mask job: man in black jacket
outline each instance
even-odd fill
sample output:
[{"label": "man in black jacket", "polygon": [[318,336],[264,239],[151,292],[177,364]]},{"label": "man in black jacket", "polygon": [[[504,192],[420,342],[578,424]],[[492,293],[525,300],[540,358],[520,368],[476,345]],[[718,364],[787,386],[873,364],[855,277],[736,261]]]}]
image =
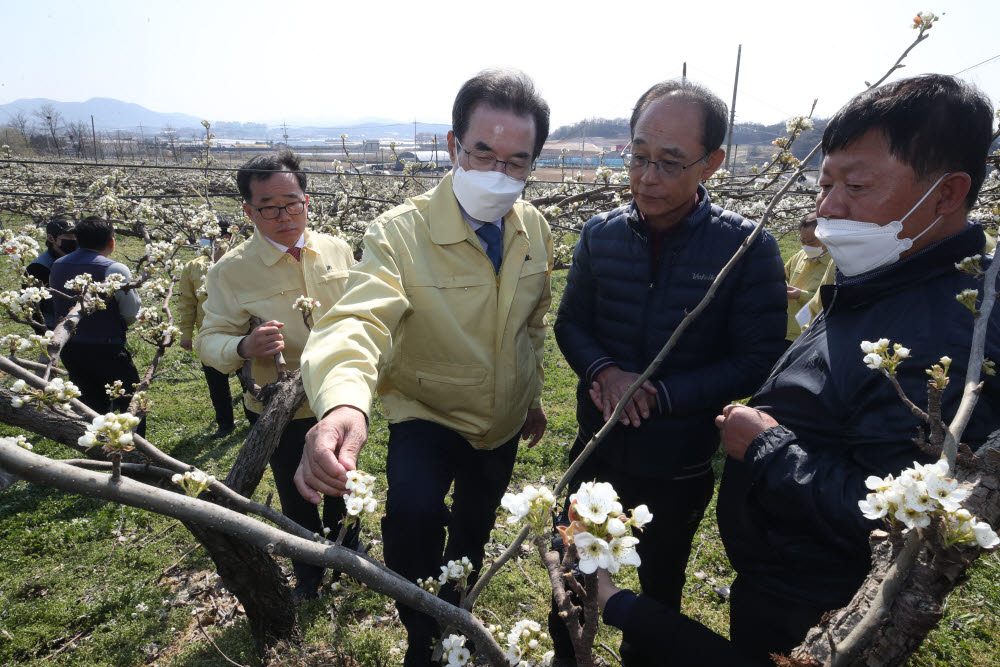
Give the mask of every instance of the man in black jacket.
[{"label": "man in black jacket", "polygon": [[[869,493],[864,482],[869,475],[885,476],[933,459],[912,442],[922,424],[900,400],[888,378],[864,365],[861,342],[886,338],[910,349],[910,356],[897,368],[897,379],[908,397],[919,406],[927,406],[927,368],[949,355],[953,380],[943,394],[943,416],[949,422],[958,407],[969,354],[974,316],[954,297],[964,289],[982,289],[982,281],[955,268],[966,257],[983,253],[983,227],[966,219],[985,176],[985,163],[992,136],[992,105],[977,89],[949,76],[928,75],[895,82],[860,94],[833,117],[824,131],[817,236],[828,248],[838,268],[836,284],[821,287],[824,312],[787,351],[749,406],[728,406],[717,420],[728,457],[718,503],[719,527],[736,575],[731,598],[731,640],[750,658],[763,659],[771,652],[788,653],[826,611],[846,605],[871,567],[867,535],[881,523],[864,519],[857,503]],[[1000,425],[1000,382],[989,376],[963,439],[974,447]],[[1000,360],[1000,309],[993,310],[986,338],[986,357]]]},{"label": "man in black jacket", "polygon": [[[708,90],[686,79],[656,84],[639,99],[631,116],[632,148],[629,165],[633,203],[596,216],[586,224],[578,241],[554,328],[559,347],[580,379],[577,391],[578,438],[570,455],[573,459],[604,423],[629,385],[645,370],[683,319],[699,303],[716,276],[754,228],[754,223],[712,204],[702,182],[715,173],[725,156],[720,148],[726,128],[726,105]],[[588,479],[611,482],[626,508],[646,503],[655,518],[642,534],[637,551],[645,564],[638,571],[644,593],[678,610],[692,538],[714,490],[711,459],[719,444],[713,418],[727,402],[747,396],[759,386],[784,349],[786,299],[783,266],[775,239],[764,233],[722,283],[712,302],[688,329],[659,369],[630,402],[620,422],[584,465],[571,488]],[[559,620],[550,619],[558,657],[565,660],[572,649],[559,640]]]}]

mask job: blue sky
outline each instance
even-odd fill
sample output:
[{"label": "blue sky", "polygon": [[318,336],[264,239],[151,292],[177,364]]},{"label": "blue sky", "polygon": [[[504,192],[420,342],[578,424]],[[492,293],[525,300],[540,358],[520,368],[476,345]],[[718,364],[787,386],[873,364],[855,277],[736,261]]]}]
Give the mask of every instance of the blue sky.
[{"label": "blue sky", "polygon": [[[944,0],[936,6],[886,0],[795,3],[693,2],[680,9],[675,2],[638,0],[626,3],[501,0],[490,2],[349,2],[176,0],[169,2],[48,0],[44,2],[6,2],[0,49],[0,104],[34,96],[77,102],[96,96],[113,97],[164,112],[182,112],[215,120],[280,122],[319,119],[329,122],[372,117],[447,123],[453,98],[461,82],[487,66],[515,66],[531,75],[552,107],[553,127],[586,118],[627,116],[637,97],[654,82],[679,75],[686,60],[689,76],[705,83],[730,103],[738,43],[743,45],[736,119],[771,123],[808,110],[814,97],[819,99],[816,115],[828,117],[868,81],[877,80],[918,33],[908,27],[915,12],[926,9],[943,16],[897,76],[933,71],[954,74],[1000,54],[1000,3],[996,0]],[[1000,57],[962,73],[1000,105]]]}]

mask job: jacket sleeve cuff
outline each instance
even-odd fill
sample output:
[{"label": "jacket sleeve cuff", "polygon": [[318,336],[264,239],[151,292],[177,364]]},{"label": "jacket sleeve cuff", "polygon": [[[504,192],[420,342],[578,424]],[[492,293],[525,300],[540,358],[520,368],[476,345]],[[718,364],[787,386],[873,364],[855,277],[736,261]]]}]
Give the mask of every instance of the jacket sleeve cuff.
[{"label": "jacket sleeve cuff", "polygon": [[367,385],[356,385],[340,382],[332,386],[328,384],[321,389],[316,396],[309,398],[310,407],[319,419],[335,408],[342,406],[349,406],[361,411],[369,422],[372,398],[368,391]]},{"label": "jacket sleeve cuff", "polygon": [[232,336],[223,344],[220,355],[221,359],[225,368],[218,368],[218,370],[225,372],[233,372],[239,369],[243,364],[247,360],[240,356],[237,350],[239,344],[245,336]]},{"label": "jacket sleeve cuff", "polygon": [[660,415],[669,414],[672,412],[672,404],[670,396],[665,383],[662,379],[655,382],[657,390],[655,396]]},{"label": "jacket sleeve cuff", "polygon": [[620,590],[607,601],[603,614],[603,619],[604,623],[623,630],[627,621],[629,613],[638,600],[638,596],[633,592],[629,590]]},{"label": "jacket sleeve cuff", "polygon": [[783,426],[777,425],[762,432],[749,444],[744,456],[744,461],[749,465],[752,479],[757,482],[764,469],[773,458],[788,447],[788,445],[796,439],[796,434]]},{"label": "jacket sleeve cuff", "polygon": [[601,370],[610,366],[615,365],[614,359],[608,356],[604,356],[597,359],[590,364],[587,369],[585,375],[588,383],[594,383],[596,376]]}]

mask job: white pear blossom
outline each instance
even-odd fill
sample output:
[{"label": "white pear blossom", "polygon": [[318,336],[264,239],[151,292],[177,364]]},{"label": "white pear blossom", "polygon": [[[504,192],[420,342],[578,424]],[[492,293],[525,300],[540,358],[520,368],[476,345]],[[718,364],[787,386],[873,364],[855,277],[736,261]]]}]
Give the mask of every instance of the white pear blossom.
[{"label": "white pear blossom", "polygon": [[570,496],[571,502],[576,501],[575,509],[579,516],[595,524],[603,524],[611,513],[617,500],[617,495],[611,485],[605,482],[587,482],[582,484],[578,492]]},{"label": "white pear blossom", "polygon": [[468,664],[471,657],[470,651],[465,646],[466,638],[461,635],[452,634],[442,640],[442,662],[448,667],[458,667]]},{"label": "white pear blossom", "polygon": [[959,487],[957,480],[947,477],[929,476],[926,482],[929,495],[935,499],[941,507],[947,511],[952,512],[956,511],[961,507],[960,503],[968,496],[968,489],[964,487]]},{"label": "white pear blossom", "polygon": [[971,523],[973,532],[974,532],[976,541],[980,547],[987,549],[995,548],[1000,543],[1000,539],[987,523],[972,519]]},{"label": "white pear blossom", "polygon": [[615,538],[619,538],[625,534],[627,527],[625,523],[616,517],[610,517],[607,522],[606,528],[609,535]]},{"label": "white pear blossom", "polygon": [[633,509],[630,521],[631,525],[636,528],[641,530],[646,525],[653,519],[653,514],[649,512],[647,505],[643,504]]},{"label": "white pear blossom", "polygon": [[606,569],[611,568],[611,554],[608,542],[587,532],[583,532],[574,536],[574,541],[579,559],[579,568],[585,574],[591,574],[599,568]]},{"label": "white pear blossom", "polygon": [[882,493],[871,493],[867,495],[865,500],[859,502],[859,506],[865,518],[872,520],[880,519],[886,516],[888,512],[889,504],[886,496]]}]

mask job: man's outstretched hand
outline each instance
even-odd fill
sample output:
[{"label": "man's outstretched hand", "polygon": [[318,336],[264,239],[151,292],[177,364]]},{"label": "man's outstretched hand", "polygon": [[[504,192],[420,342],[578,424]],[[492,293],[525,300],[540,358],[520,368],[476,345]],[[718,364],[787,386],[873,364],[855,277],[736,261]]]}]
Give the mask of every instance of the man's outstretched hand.
[{"label": "man's outstretched hand", "polygon": [[303,498],[317,505],[322,501],[322,495],[341,496],[346,493],[347,471],[355,470],[358,455],[366,441],[368,429],[365,415],[358,409],[348,406],[340,406],[333,409],[308,432],[301,460],[294,476],[295,485]]}]

